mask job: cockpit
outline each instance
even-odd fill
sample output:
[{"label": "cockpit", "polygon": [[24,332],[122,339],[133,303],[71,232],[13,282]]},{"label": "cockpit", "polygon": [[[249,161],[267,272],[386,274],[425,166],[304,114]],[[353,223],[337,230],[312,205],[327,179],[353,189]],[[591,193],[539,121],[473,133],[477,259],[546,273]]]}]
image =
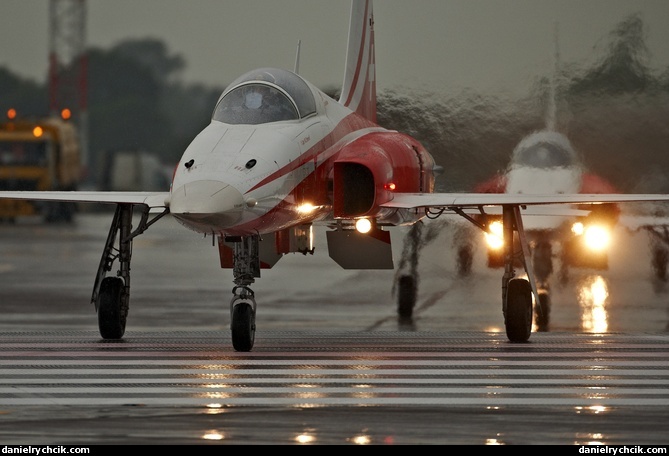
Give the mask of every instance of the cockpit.
[{"label": "cockpit", "polygon": [[521,142],[513,153],[513,164],[521,166],[527,166],[537,168],[562,168],[576,166],[578,162],[578,159],[568,140],[562,135],[552,132],[541,132],[530,136]]},{"label": "cockpit", "polygon": [[236,125],[244,124],[255,125],[273,122],[302,119],[316,112],[316,104],[312,91],[305,81],[296,74],[289,71],[272,68],[262,68],[245,74],[231,83],[221,96],[212,116],[213,120]]}]

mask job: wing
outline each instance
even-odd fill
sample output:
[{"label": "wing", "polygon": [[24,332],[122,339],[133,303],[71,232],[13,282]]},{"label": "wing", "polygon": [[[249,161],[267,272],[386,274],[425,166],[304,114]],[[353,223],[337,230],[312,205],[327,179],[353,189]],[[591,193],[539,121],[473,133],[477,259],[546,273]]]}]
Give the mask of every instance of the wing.
[{"label": "wing", "polygon": [[123,203],[130,204],[141,204],[149,206],[149,208],[166,208],[170,192],[120,192],[98,191],[0,191],[0,199],[11,199],[43,201],[78,202],[90,203],[119,204]]},{"label": "wing", "polygon": [[[537,206],[570,204],[574,205],[587,204],[638,202],[669,202],[669,194],[517,194],[495,193],[400,193],[392,195],[394,199],[379,205],[386,208],[409,209],[423,208],[442,209],[463,209],[490,206]],[[560,215],[558,210],[556,215]]]}]

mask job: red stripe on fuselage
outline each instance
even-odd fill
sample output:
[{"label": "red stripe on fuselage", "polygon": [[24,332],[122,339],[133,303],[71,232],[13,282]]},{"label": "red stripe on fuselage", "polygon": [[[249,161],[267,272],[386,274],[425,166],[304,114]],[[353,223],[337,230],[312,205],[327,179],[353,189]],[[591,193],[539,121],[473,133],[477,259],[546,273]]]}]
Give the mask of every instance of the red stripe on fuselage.
[{"label": "red stripe on fuselage", "polygon": [[324,153],[331,154],[335,152],[334,147],[326,148],[323,144],[335,144],[350,133],[366,128],[378,127],[376,124],[354,113],[345,117],[329,134],[325,136],[301,155],[298,159],[283,167],[266,177],[246,192],[246,194],[290,173],[307,163],[312,161]]},{"label": "red stripe on fuselage", "polygon": [[[276,171],[249,190],[249,192],[265,185],[288,174],[306,163],[315,159],[320,162],[319,166],[312,174],[318,175],[322,180],[309,192],[305,191],[305,187],[313,184],[304,178],[288,195],[265,214],[258,218],[225,231],[227,234],[238,235],[260,232],[264,233],[273,232],[294,225],[322,219],[331,211],[331,207],[325,207],[320,211],[309,214],[300,215],[293,210],[294,205],[293,201],[309,199],[312,204],[318,205],[326,203],[327,191],[326,179],[332,166],[332,161],[336,158],[337,154],[348,142],[337,144],[341,139],[352,133],[359,132],[363,133],[363,129],[381,129],[378,125],[352,112],[338,124],[329,135],[329,141],[324,137],[292,163]],[[331,147],[323,147],[327,143],[333,143]]]}]

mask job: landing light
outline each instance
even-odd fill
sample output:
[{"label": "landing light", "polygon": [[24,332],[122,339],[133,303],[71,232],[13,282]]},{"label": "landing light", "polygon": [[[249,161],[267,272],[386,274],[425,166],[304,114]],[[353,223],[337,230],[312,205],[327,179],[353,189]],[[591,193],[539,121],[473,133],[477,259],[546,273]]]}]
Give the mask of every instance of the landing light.
[{"label": "landing light", "polygon": [[359,232],[364,234],[369,232],[372,228],[372,224],[370,220],[365,218],[361,218],[363,219],[358,219],[355,224],[356,230]]},{"label": "landing light", "polygon": [[310,203],[303,203],[297,207],[297,211],[300,213],[307,214],[312,212],[318,208],[318,206],[315,206]]},{"label": "landing light", "polygon": [[604,227],[597,225],[592,225],[587,227],[585,231],[585,243],[590,249],[594,250],[599,251],[603,250],[607,248],[610,242],[610,234],[608,230]]},{"label": "landing light", "polygon": [[590,225],[586,226],[581,222],[577,222],[572,225],[572,232],[577,236],[583,236],[583,243],[588,248],[595,251],[601,251],[607,249],[610,243],[610,232],[607,227],[600,225]]},{"label": "landing light", "polygon": [[487,244],[490,249],[497,250],[503,247],[503,225],[501,221],[493,221],[488,228],[489,232],[484,232]]}]

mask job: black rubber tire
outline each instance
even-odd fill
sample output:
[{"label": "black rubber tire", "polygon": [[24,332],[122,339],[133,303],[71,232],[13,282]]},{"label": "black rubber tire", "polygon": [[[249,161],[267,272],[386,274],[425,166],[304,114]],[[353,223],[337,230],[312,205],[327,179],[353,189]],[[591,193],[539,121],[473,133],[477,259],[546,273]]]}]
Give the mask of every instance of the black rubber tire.
[{"label": "black rubber tire", "polygon": [[251,351],[254,344],[255,332],[255,314],[252,307],[249,303],[243,302],[234,306],[232,314],[232,320],[231,327],[233,348],[237,351],[246,352]]},{"label": "black rubber tire", "polygon": [[121,302],[121,298],[124,286],[123,280],[118,277],[107,277],[101,282],[98,298],[97,315],[98,313],[98,323],[100,334],[104,339],[121,339],[125,331],[127,314],[122,310]]},{"label": "black rubber tire", "polygon": [[412,318],[417,296],[417,289],[415,277],[408,275],[404,275],[399,278],[397,290],[398,290],[398,314],[400,318],[405,319]]},{"label": "black rubber tire", "polygon": [[530,336],[532,327],[532,316],[533,312],[532,305],[532,293],[529,281],[515,278],[509,281],[507,290],[506,303],[506,308],[504,316],[507,337],[511,342],[518,343],[522,343],[527,342]]}]

